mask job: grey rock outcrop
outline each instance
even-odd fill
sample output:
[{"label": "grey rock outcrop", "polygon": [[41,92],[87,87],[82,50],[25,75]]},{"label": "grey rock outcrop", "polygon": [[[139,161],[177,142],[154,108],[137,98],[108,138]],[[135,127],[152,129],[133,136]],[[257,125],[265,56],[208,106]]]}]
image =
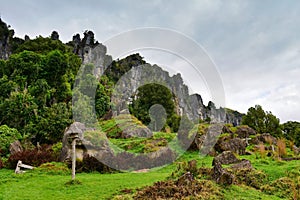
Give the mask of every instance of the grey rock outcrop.
[{"label": "grey rock outcrop", "polygon": [[[235,111],[230,110],[230,112],[223,108],[215,109],[217,108],[209,108],[204,105],[201,96],[198,94],[194,94],[190,95],[188,88],[184,83],[180,74],[176,74],[171,77],[168,72],[156,65],[146,64],[141,66],[133,66],[127,73],[122,76],[116,86],[117,90],[118,101],[114,102],[117,106],[116,111],[117,113],[125,109],[134,94],[139,87],[148,83],[154,83],[161,84],[169,88],[175,96],[173,100],[176,106],[176,113],[181,116],[186,115],[191,120],[197,122],[200,120],[210,119],[210,122],[215,123],[223,122],[226,123],[231,123],[235,125],[239,125],[241,120],[241,114]],[[81,39],[79,34],[74,35],[71,43],[73,46],[74,52],[81,57],[83,64],[92,63],[95,67],[94,73],[96,77],[100,77],[112,62],[112,57],[107,54],[107,47],[95,41],[93,31],[86,31],[84,34],[84,38]]]},{"label": "grey rock outcrop", "polygon": [[230,123],[234,120],[227,116],[225,109],[222,108],[218,109],[213,108],[209,109],[204,105],[201,96],[197,94],[190,95],[188,88],[184,83],[182,78],[180,74],[170,76],[168,72],[164,71],[163,69],[156,65],[145,64],[141,66],[135,66],[120,79],[116,86],[116,91],[114,100],[116,100],[115,105],[118,105],[116,111],[117,112],[124,110],[139,87],[146,84],[153,83],[160,84],[170,89],[170,91],[175,95],[173,100],[175,104],[177,114],[181,116],[186,115],[191,121],[196,122],[200,120],[206,120],[208,117],[212,123],[216,123],[221,122]]},{"label": "grey rock outcrop", "polygon": [[7,25],[0,19],[0,59],[2,59],[7,60],[11,53],[10,40],[13,34],[13,31],[9,30]]},{"label": "grey rock outcrop", "polygon": [[238,163],[235,164],[230,167],[230,168],[235,170],[242,169],[253,169],[253,167],[250,161],[246,159],[244,159]]},{"label": "grey rock outcrop", "polygon": [[255,135],[257,134],[255,130],[249,127],[245,126],[239,126],[237,129],[236,134],[237,134],[239,138],[243,139],[245,138],[249,138],[250,135]]},{"label": "grey rock outcrop", "polygon": [[212,179],[218,183],[218,184],[227,185],[231,185],[233,183],[234,179],[234,175],[228,172],[226,169],[222,168],[222,167],[221,163],[217,162],[215,162],[212,171]]},{"label": "grey rock outcrop", "polygon": [[[135,137],[143,137],[148,138],[152,136],[153,134],[150,129],[146,126],[142,125],[138,123],[139,121],[134,117],[128,114],[121,114],[115,118],[118,128],[120,128],[122,130],[118,138],[123,138],[123,139]],[[127,123],[118,123],[118,121],[124,121]]]},{"label": "grey rock outcrop", "polygon": [[219,162],[221,164],[232,164],[240,162],[240,160],[230,151],[225,151],[223,152],[214,158],[213,163],[214,166],[214,163]]},{"label": "grey rock outcrop", "polygon": [[92,31],[86,31],[82,40],[79,34],[74,35],[73,38],[72,42],[71,42],[73,46],[73,52],[79,56],[82,60],[82,64],[92,64],[95,66],[94,73],[95,77],[100,77],[108,66],[112,61],[112,57],[108,55],[107,54],[107,48],[103,44],[96,42],[95,43],[94,34]]},{"label": "grey rock outcrop", "polygon": [[240,155],[244,155],[245,153],[246,146],[247,146],[245,141],[239,138],[232,138],[234,139],[219,140],[215,146],[215,150],[219,152],[227,151],[231,151]]},{"label": "grey rock outcrop", "polygon": [[10,155],[14,155],[15,154],[23,151],[23,148],[20,142],[20,141],[17,140],[15,141],[14,142],[10,144],[9,151],[10,149]]},{"label": "grey rock outcrop", "polygon": [[277,144],[277,139],[269,134],[270,133],[264,133],[259,135],[258,136],[251,140],[250,139],[250,143],[254,144],[265,143],[269,143],[271,146],[272,144],[275,145]]},{"label": "grey rock outcrop", "polygon": [[75,122],[69,126],[65,131],[62,142],[63,144],[59,160],[62,161],[69,161],[71,157],[71,143],[70,134],[77,133],[79,137],[76,142],[76,156],[77,158],[82,160],[85,153],[86,154],[87,154],[94,157],[98,157],[100,158],[105,155],[109,154],[113,154],[110,148],[109,147],[108,142],[102,139],[100,144],[98,140],[97,143],[102,145],[97,145],[93,144],[90,140],[86,140],[83,134],[87,131],[95,131],[95,130],[91,128],[87,128],[83,123],[77,122]]}]

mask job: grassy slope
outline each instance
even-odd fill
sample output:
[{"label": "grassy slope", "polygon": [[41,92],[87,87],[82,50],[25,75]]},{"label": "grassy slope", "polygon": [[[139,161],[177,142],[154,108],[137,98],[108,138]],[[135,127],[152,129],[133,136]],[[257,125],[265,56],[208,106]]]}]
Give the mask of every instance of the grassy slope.
[{"label": "grassy slope", "polygon": [[[81,181],[82,185],[65,186],[65,183],[70,180],[70,175],[49,175],[38,172],[31,172],[21,175],[16,175],[10,170],[0,170],[0,199],[35,199],[33,200],[42,199],[110,199],[113,195],[126,188],[136,188],[152,184],[157,181],[165,179],[176,167],[176,163],[162,168],[154,169],[147,173],[128,173],[106,174],[90,173],[92,174],[77,174],[77,179]],[[299,167],[299,161],[283,162],[279,162],[268,160],[263,161],[252,156],[244,156],[244,158],[250,159],[256,168],[262,170],[268,174],[271,181],[285,175],[286,171]],[[225,199],[270,199],[274,200],[281,199],[275,196],[270,196],[248,187],[240,186],[230,186],[224,190]],[[212,157],[200,158],[197,152],[190,152],[183,155],[177,162],[194,159],[198,160],[198,165],[211,166]]]},{"label": "grassy slope", "polygon": [[70,176],[54,175],[44,175],[36,173],[29,173],[22,175],[14,175],[11,170],[1,170],[0,173],[1,178],[0,182],[0,199],[6,200],[19,199],[35,199],[33,200],[42,199],[106,199],[110,197],[118,191],[127,188],[136,188],[151,184],[156,181],[164,179],[168,174],[166,173],[161,173],[153,172],[145,174],[137,173],[100,174],[96,173],[86,174],[77,174],[77,179],[81,181],[82,185],[65,186],[65,183],[70,180]]}]

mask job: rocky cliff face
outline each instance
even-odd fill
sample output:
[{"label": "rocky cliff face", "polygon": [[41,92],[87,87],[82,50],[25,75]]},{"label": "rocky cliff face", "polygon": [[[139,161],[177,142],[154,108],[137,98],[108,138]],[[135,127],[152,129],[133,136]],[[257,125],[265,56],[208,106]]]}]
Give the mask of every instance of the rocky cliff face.
[{"label": "rocky cliff face", "polygon": [[0,59],[2,59],[7,60],[11,53],[9,42],[11,37],[11,33],[6,24],[0,19]]},{"label": "rocky cliff face", "polygon": [[[180,74],[170,76],[168,72],[156,65],[144,64],[146,65],[134,65],[128,72],[121,76],[121,78],[116,85],[116,91],[112,99],[117,106],[115,111],[120,112],[125,109],[139,86],[149,83],[156,83],[161,84],[169,88],[174,95],[174,99],[177,114],[182,116],[185,115],[191,120],[195,122],[208,119],[212,122],[216,122],[233,123],[235,126],[240,124],[242,115],[237,112],[227,112],[227,110],[222,108],[218,109],[204,105],[201,96],[198,94],[194,94],[190,95],[188,88],[184,83]],[[113,60],[111,56],[107,54],[107,48],[103,45],[94,40],[94,33],[91,31],[85,31],[82,40],[79,34],[74,35],[72,41],[67,44],[73,47],[73,52],[79,56],[82,60],[83,64],[91,63],[95,66],[94,75],[100,77],[111,64]],[[13,37],[14,31],[9,29],[9,27],[0,18],[0,59],[7,59],[18,45],[24,42],[22,39]],[[51,35],[51,39],[56,40],[60,39],[58,33],[54,31]],[[29,38],[25,36],[25,41],[29,39]]]},{"label": "rocky cliff face", "polygon": [[83,64],[92,63],[95,67],[95,69],[94,74],[98,77],[103,74],[103,73],[107,67],[112,61],[112,57],[106,54],[107,50],[106,46],[102,45],[101,43],[95,42],[94,37],[94,33],[91,31],[86,31],[83,38],[81,39],[79,34],[74,35],[71,43],[69,44],[73,46],[73,52],[78,55],[79,55],[82,60]]},{"label": "rocky cliff face", "polygon": [[[170,76],[168,72],[156,65],[144,64],[142,65],[134,66],[128,71],[120,77],[119,81],[115,84],[115,91],[112,97],[112,101],[116,106],[115,112],[119,113],[127,109],[129,103],[135,95],[135,93],[140,86],[151,83],[155,83],[163,85],[170,89],[174,95],[174,99],[177,114],[181,116],[186,115],[191,121],[197,122],[200,120],[205,120],[209,119],[210,122],[215,123],[219,122],[232,123],[235,125],[239,125],[241,120],[241,115],[234,115],[233,112],[227,113],[227,110],[223,108],[216,109],[213,105],[212,107],[204,105],[201,97],[199,94],[194,94],[190,95],[188,88],[184,83],[180,74]],[[101,43],[87,50],[90,50],[84,54],[83,63],[92,63],[100,69],[96,72],[98,77],[106,70],[105,64],[107,60],[112,59],[106,53],[106,48]]]}]

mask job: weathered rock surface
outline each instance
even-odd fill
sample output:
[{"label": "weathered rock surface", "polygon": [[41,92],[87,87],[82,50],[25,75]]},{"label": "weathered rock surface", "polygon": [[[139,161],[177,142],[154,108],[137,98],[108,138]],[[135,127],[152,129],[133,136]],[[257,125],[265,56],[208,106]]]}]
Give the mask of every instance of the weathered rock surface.
[{"label": "weathered rock surface", "polygon": [[[238,160],[238,162],[230,167],[225,169],[223,168],[221,163],[221,159],[217,157],[215,157],[215,159],[213,161],[213,168],[211,174],[212,179],[216,181],[217,183],[225,185],[229,185],[233,183],[234,182],[239,182],[240,176],[246,176],[247,178],[245,179],[248,179],[248,175],[250,173],[254,170],[253,169],[251,162],[248,160],[244,159],[241,161]],[[252,180],[248,181],[251,182],[252,182]],[[231,153],[227,153],[228,155]]]},{"label": "weathered rock surface", "polygon": [[94,157],[96,159],[103,165],[116,169],[121,170],[137,170],[142,169],[151,168],[164,165],[170,163],[176,159],[176,153],[167,147],[160,147],[157,151],[146,154],[135,155],[135,154],[127,152],[122,152],[116,153],[110,146],[106,137],[102,135],[99,135],[99,131],[87,128],[82,123],[76,122],[67,128],[64,134],[63,141],[63,146],[60,158],[60,162],[61,161],[69,162],[71,157],[71,139],[69,138],[70,134],[77,133],[79,134],[79,138],[76,142],[76,156],[78,160],[83,160],[84,156]]},{"label": "weathered rock surface", "polygon": [[153,134],[150,129],[146,126],[139,124],[137,119],[129,114],[125,113],[124,112],[116,117],[115,116],[116,123],[117,121],[117,125],[122,131],[118,137],[121,138],[125,138],[123,139],[134,137],[146,137],[148,138],[152,136]]},{"label": "weathered rock surface", "polygon": [[238,163],[235,164],[230,167],[232,169],[236,169],[234,170],[239,169],[253,169],[253,167],[250,161],[245,159],[244,159]]},{"label": "weathered rock surface", "polygon": [[232,134],[233,133],[228,126],[223,126],[222,131],[222,135],[224,133],[228,133]]},{"label": "weathered rock surface", "polygon": [[22,152],[23,150],[23,148],[20,142],[20,141],[17,140],[15,141],[14,142],[10,144],[9,151],[10,149],[10,154],[13,155],[19,152]]},{"label": "weathered rock surface", "polygon": [[73,46],[73,52],[78,55],[82,59],[82,63],[85,64],[92,64],[95,66],[94,73],[95,77],[99,77],[103,74],[105,70],[112,61],[112,57],[108,55],[107,54],[107,48],[103,44],[96,42],[95,43],[94,34],[92,31],[86,31],[85,33],[84,31],[84,36],[81,40],[80,34],[73,35],[73,39],[71,43]]},{"label": "weathered rock surface", "polygon": [[223,169],[221,163],[217,162],[215,162],[212,171],[212,179],[218,183],[219,184],[227,185],[231,185],[232,184],[234,179],[234,175],[228,172],[227,170]]},{"label": "weathered rock surface", "polygon": [[70,134],[72,134],[77,133],[79,137],[76,142],[76,157],[80,159],[82,159],[84,154],[88,153],[87,154],[94,157],[98,156],[99,157],[104,156],[104,154],[113,154],[109,147],[108,143],[104,140],[100,143],[98,143],[102,145],[95,145],[90,141],[85,139],[84,136],[84,132],[87,131],[94,131],[94,129],[88,128],[82,123],[78,122],[75,122],[69,126],[65,131],[62,142],[63,143],[62,148],[61,154],[59,160],[62,161],[67,161],[71,159],[71,143]]},{"label": "weathered rock surface", "polygon": [[258,136],[251,140],[250,141],[251,144],[267,143],[269,143],[271,146],[272,144],[275,145],[277,144],[277,139],[269,134],[270,133],[265,133],[258,135]]},{"label": "weathered rock surface", "polygon": [[0,31],[1,29],[0,36],[0,59],[8,59],[9,55],[10,57],[11,51],[10,44],[10,40],[12,36],[11,34],[12,34],[9,30],[6,24],[0,19]]},{"label": "weathered rock surface", "polygon": [[221,152],[226,151],[230,151],[236,153],[240,155],[244,155],[245,154],[246,146],[247,146],[245,141],[239,138],[232,138],[234,139],[220,140],[218,141],[214,148],[215,148],[216,151]]},{"label": "weathered rock surface", "polygon": [[223,152],[214,158],[213,162],[213,166],[215,163],[226,164],[232,164],[240,162],[240,160],[230,151],[225,151]]},{"label": "weathered rock surface", "polygon": [[257,134],[255,130],[247,126],[239,126],[237,129],[236,133],[238,137],[243,139],[248,138],[249,138],[250,135],[255,135]]},{"label": "weathered rock surface", "polygon": [[293,145],[293,150],[295,155],[299,155],[300,153],[300,148],[299,148],[295,145]]},{"label": "weathered rock surface", "polygon": [[[200,120],[205,120],[209,118],[212,123],[222,122],[229,123],[233,123],[240,120],[234,115],[226,113],[225,109],[221,108],[217,109],[214,107],[206,107],[203,103],[201,96],[197,94],[190,95],[188,88],[184,83],[180,73],[172,76],[157,65],[143,64],[141,65],[133,66],[128,72],[121,76],[115,88],[115,92],[112,97],[112,102],[117,106],[115,111],[118,115],[123,109],[128,109],[127,106],[136,93],[137,89],[141,86],[146,84],[153,83],[160,84],[170,89],[174,95],[173,101],[174,101],[177,114],[181,116],[186,115],[189,120],[196,122]],[[89,60],[94,63],[97,62],[93,59]]]},{"label": "weathered rock surface", "polygon": [[205,129],[205,133],[202,135],[197,134],[195,138],[194,143],[197,145],[200,152],[200,154],[204,155],[211,154],[209,155],[213,155],[215,154],[215,150],[214,147],[218,139],[218,137],[222,132],[223,125],[221,124],[212,124],[207,128]]},{"label": "weathered rock surface", "polygon": [[148,138],[152,136],[154,134],[146,127],[137,127],[133,125],[131,126],[127,126],[127,127],[123,129],[122,133],[121,138],[125,138],[126,140],[126,138],[137,137],[143,137]]}]

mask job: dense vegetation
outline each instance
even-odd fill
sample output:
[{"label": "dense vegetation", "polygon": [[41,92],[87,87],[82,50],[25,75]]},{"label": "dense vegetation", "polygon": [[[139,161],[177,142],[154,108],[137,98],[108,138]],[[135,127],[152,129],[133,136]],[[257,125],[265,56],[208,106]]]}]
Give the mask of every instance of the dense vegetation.
[{"label": "dense vegetation", "polygon": [[257,105],[254,107],[249,108],[247,114],[243,116],[242,120],[242,124],[247,125],[255,130],[259,133],[269,133],[275,137],[280,138],[285,138],[293,142],[298,146],[300,146],[300,123],[298,122],[289,121],[285,123],[281,124],[280,125],[280,120],[270,112],[268,111],[264,111],[262,107],[259,105]]},{"label": "dense vegetation", "polygon": [[173,95],[167,87],[157,84],[153,83],[151,84],[147,84],[138,88],[136,96],[133,97],[133,100],[129,108],[130,108],[131,113],[135,116],[145,124],[149,124],[148,126],[152,129],[150,130],[158,131],[162,130],[166,123],[171,127],[173,132],[177,132],[180,120],[179,121],[179,117],[175,113],[175,106],[173,100]]}]

